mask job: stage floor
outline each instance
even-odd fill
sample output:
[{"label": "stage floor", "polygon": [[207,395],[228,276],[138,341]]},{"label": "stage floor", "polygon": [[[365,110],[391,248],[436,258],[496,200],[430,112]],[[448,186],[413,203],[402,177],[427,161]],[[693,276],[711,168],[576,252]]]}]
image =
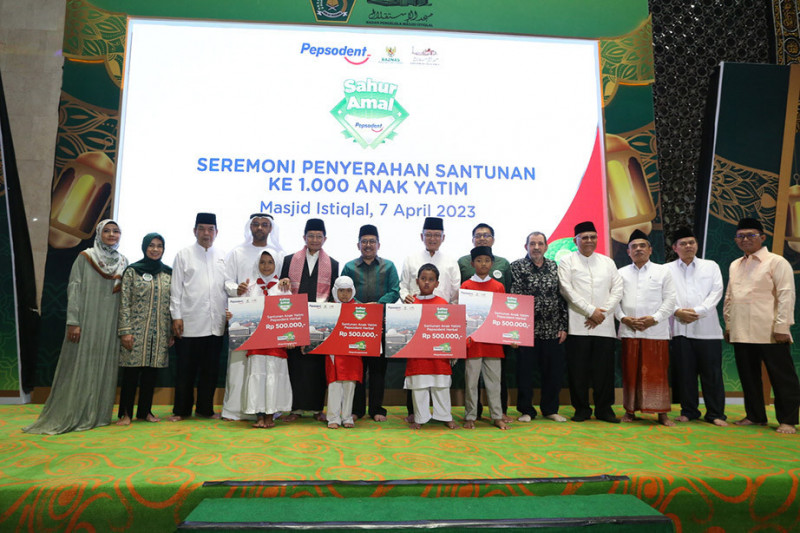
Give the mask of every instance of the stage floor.
[{"label": "stage floor", "polygon": [[[307,417],[269,430],[251,428],[249,423],[196,419],[175,423],[136,422],[128,427],[112,426],[57,436],[24,435],[20,429],[34,421],[42,405],[0,406],[0,531],[92,530],[103,531],[137,530],[162,531],[173,529],[206,497],[467,497],[535,495],[632,494],[673,520],[677,531],[704,531],[714,527],[731,531],[761,530],[786,531],[800,530],[800,506],[797,493],[800,477],[800,435],[779,435],[770,427],[716,427],[699,420],[670,428],[659,426],[651,415],[633,423],[614,425],[597,421],[556,423],[542,418],[504,432],[480,421],[476,430],[450,430],[435,421],[415,432],[403,422],[404,408],[392,407],[388,422],[359,421],[356,428],[331,430]],[[728,406],[730,421],[743,417],[743,407]],[[156,405],[155,414],[166,417],[170,408]],[[460,423],[464,408],[454,408],[454,414]],[[562,408],[561,413],[569,417],[572,408]],[[364,513],[380,512],[378,504]]]}]

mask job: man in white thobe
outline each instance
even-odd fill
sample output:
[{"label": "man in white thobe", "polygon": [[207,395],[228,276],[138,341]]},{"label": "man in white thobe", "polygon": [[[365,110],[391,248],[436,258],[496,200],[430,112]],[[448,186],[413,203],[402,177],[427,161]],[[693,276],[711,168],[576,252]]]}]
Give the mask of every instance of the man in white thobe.
[{"label": "man in white thobe", "polygon": [[225,312],[227,300],[224,288],[225,273],[224,252],[213,246],[217,234],[216,217],[213,213],[197,213],[194,231],[196,242],[178,252],[173,265],[170,300],[170,310],[173,321],[173,333],[176,339],[177,369],[174,410],[168,421],[179,421],[191,416],[194,403],[194,385],[197,378],[196,415],[208,418],[218,418],[213,409],[213,402],[218,376],[219,362],[226,322]]},{"label": "man in white thobe", "polygon": [[593,391],[594,414],[597,419],[612,423],[620,423],[612,408],[614,402],[615,350],[616,334],[613,317],[614,310],[622,296],[623,286],[614,260],[595,252],[599,238],[594,225],[590,220],[575,225],[575,240],[578,250],[559,261],[559,280],[560,290],[568,304],[568,335],[565,345],[567,356],[568,379],[571,401],[575,411],[572,421],[582,422],[590,418],[592,413],[589,397],[590,386]]},{"label": "man in white thobe", "polygon": [[635,420],[635,411],[657,414],[659,424],[672,427],[674,423],[668,416],[671,406],[668,375],[669,359],[669,318],[675,308],[676,296],[671,274],[666,266],[653,263],[649,260],[652,248],[646,234],[637,228],[631,235],[628,245],[628,254],[633,263],[618,270],[623,281],[623,297],[617,307],[616,318],[620,321],[619,336],[622,340],[622,357],[623,405],[626,412],[621,421],[628,422]]},{"label": "man in white thobe", "polygon": [[706,411],[705,420],[717,426],[727,426],[725,413],[725,394],[722,370],[722,345],[723,333],[716,308],[723,295],[723,282],[720,268],[714,261],[697,258],[698,244],[694,234],[689,227],[677,229],[673,236],[672,247],[678,256],[677,260],[667,264],[672,276],[676,291],[676,307],[670,320],[671,330],[670,352],[674,379],[677,385],[681,406],[681,414],[674,419],[680,423],[700,418],[698,386],[699,375]]}]

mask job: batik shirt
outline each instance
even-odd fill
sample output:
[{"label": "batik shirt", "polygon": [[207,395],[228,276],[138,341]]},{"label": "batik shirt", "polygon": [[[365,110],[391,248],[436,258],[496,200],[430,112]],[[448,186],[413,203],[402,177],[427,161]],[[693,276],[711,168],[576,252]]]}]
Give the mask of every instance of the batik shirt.
[{"label": "batik shirt", "polygon": [[553,261],[545,258],[542,266],[538,268],[528,256],[511,263],[511,294],[534,295],[534,338],[539,339],[554,339],[559,337],[559,332],[567,330],[568,326],[567,303],[560,293],[559,288],[558,265]]}]

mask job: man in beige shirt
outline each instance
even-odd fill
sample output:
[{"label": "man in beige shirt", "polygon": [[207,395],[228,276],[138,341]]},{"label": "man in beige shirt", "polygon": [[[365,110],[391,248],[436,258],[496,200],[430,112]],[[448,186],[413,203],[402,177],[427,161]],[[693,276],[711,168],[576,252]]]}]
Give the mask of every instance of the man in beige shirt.
[{"label": "man in beige shirt", "polygon": [[779,433],[795,434],[800,406],[800,384],[791,355],[791,341],[790,327],[794,322],[795,288],[792,267],[785,258],[769,252],[763,244],[766,238],[761,223],[753,218],[745,218],[738,223],[735,242],[745,255],[730,264],[729,281],[724,301],[725,339],[733,344],[737,367],[744,395],[746,417],[735,424],[740,425],[766,425],[767,421],[761,382],[761,362],[765,364],[775,395],[775,409]]}]

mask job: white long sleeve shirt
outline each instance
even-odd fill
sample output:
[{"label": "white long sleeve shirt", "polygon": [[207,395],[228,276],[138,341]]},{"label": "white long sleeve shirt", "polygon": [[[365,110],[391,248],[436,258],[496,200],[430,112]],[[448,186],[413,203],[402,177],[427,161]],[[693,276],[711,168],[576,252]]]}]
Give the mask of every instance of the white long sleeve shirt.
[{"label": "white long sleeve shirt", "polygon": [[669,318],[674,311],[676,298],[675,289],[670,271],[667,266],[653,263],[649,261],[639,269],[633,264],[618,269],[623,281],[623,297],[618,305],[615,313],[618,320],[628,317],[639,318],[651,315],[657,323],[643,331],[637,331],[624,324],[620,323],[619,332],[619,338],[637,338],[666,340],[670,338]]},{"label": "white long sleeve shirt", "polygon": [[184,337],[201,337],[211,335],[220,336],[224,334],[226,320],[225,313],[227,299],[224,287],[225,277],[224,252],[213,246],[207,250],[196,243],[179,251],[175,258],[173,266],[170,301],[170,311],[173,319],[182,319],[184,324]]},{"label": "white long sleeve shirt", "polygon": [[400,279],[400,299],[404,300],[407,295],[416,295],[419,291],[416,281],[419,268],[426,263],[430,263],[436,266],[440,273],[438,287],[434,290],[434,294],[443,298],[452,304],[456,304],[458,299],[458,293],[460,286],[460,270],[456,260],[438,251],[432,257],[428,251],[423,249],[422,251],[408,255],[404,262]]},{"label": "white long sleeve shirt", "polygon": [[[609,337],[613,338],[617,336],[613,318],[615,309],[623,294],[623,283],[615,263],[608,257],[595,253],[587,257],[576,251],[559,261],[559,290],[568,303],[569,335]],[[586,319],[598,308],[605,309],[606,319],[597,327],[590,329],[585,324]]]},{"label": "white long sleeve shirt", "polygon": [[275,271],[278,275],[281,272],[284,254],[266,246],[255,246],[251,243],[243,243],[234,248],[225,259],[225,289],[229,297],[236,297],[238,285],[248,279],[253,283],[256,262],[263,250],[269,250],[273,257],[275,264]]},{"label": "white long sleeve shirt", "polygon": [[720,267],[714,261],[696,258],[688,265],[679,259],[667,264],[671,272],[676,294],[676,302],[675,309],[691,309],[699,315],[699,319],[689,324],[679,321],[674,315],[670,317],[672,336],[683,336],[696,339],[720,339],[724,337],[716,307],[723,295],[723,282]]}]

